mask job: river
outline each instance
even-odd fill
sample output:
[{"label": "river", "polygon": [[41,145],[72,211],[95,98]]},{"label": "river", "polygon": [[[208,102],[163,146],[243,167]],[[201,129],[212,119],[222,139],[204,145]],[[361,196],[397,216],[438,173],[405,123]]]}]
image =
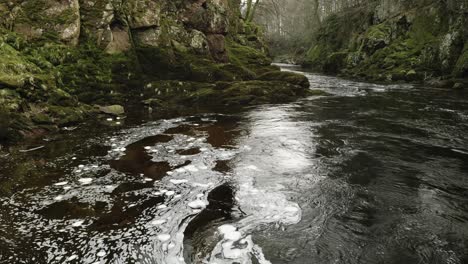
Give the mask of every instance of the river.
[{"label": "river", "polygon": [[284,70],[302,72],[310,79],[311,89],[325,91],[328,95],[305,98],[289,104],[259,106],[232,113],[200,113],[178,117],[164,117],[141,113],[123,120],[100,120],[102,124],[79,129],[20,145],[24,150],[43,145],[41,149],[0,158],[0,263],[213,263],[294,264],[331,263],[468,263],[468,93],[406,84],[382,85],[358,82],[306,72],[296,67],[281,64]]}]

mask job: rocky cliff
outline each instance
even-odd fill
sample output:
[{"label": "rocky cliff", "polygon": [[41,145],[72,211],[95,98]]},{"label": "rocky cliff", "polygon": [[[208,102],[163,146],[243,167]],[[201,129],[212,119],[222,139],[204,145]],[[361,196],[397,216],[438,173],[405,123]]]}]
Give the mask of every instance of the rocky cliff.
[{"label": "rocky cliff", "polygon": [[463,80],[456,79],[468,77],[468,2],[464,0],[451,0],[445,1],[423,0],[410,1],[402,0],[377,0],[328,17],[319,31],[312,46],[305,56],[303,64],[314,69],[334,74],[340,74],[377,81],[429,81],[439,85],[463,87]]},{"label": "rocky cliff", "polygon": [[98,109],[92,105],[124,104],[131,100],[143,101],[148,107],[154,108],[207,102],[228,105],[283,101],[305,93],[308,84],[304,77],[294,75],[288,82],[273,78],[271,72],[278,72],[277,68],[270,65],[271,61],[261,39],[260,29],[255,25],[244,22],[240,15],[240,0],[12,0],[0,2],[0,139],[10,137],[18,132],[22,135],[35,134],[39,131],[52,130],[80,122],[88,114]]}]

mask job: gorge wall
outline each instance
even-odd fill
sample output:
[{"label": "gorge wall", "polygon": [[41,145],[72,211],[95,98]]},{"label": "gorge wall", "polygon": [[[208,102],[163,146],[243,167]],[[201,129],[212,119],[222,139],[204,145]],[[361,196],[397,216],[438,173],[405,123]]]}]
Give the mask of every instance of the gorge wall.
[{"label": "gorge wall", "polygon": [[424,0],[409,1],[405,0],[378,0],[361,5],[330,16],[325,20],[317,33],[313,44],[303,58],[303,65],[326,73],[337,74],[375,81],[422,81],[431,82],[437,85],[451,87],[462,87],[467,85],[465,80],[468,74],[468,2],[464,0],[450,0],[446,1]]},{"label": "gorge wall", "polygon": [[244,22],[240,13],[240,0],[12,0],[0,2],[0,139],[31,135],[76,124],[98,108],[93,105],[125,104],[133,99],[153,108],[193,104],[208,101],[225,105],[240,105],[288,100],[305,92],[308,83],[304,76],[288,74],[287,81],[280,80],[272,73],[280,70],[272,65],[256,25]]}]

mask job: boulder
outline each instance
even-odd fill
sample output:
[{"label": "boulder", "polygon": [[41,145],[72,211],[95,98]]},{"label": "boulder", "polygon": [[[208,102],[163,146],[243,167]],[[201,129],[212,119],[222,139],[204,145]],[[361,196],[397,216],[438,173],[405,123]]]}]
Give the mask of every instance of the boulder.
[{"label": "boulder", "polygon": [[99,111],[105,114],[107,114],[116,116],[123,115],[125,112],[124,107],[120,105],[112,105],[108,106],[99,106]]}]

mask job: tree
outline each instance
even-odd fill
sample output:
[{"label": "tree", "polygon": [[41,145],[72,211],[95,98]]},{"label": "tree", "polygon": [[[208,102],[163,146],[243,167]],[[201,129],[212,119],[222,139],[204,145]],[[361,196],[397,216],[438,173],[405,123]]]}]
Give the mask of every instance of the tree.
[{"label": "tree", "polygon": [[248,23],[249,22],[253,21],[257,8],[260,2],[260,0],[255,0],[255,4],[253,1],[253,0],[247,0],[246,9],[245,19]]}]

